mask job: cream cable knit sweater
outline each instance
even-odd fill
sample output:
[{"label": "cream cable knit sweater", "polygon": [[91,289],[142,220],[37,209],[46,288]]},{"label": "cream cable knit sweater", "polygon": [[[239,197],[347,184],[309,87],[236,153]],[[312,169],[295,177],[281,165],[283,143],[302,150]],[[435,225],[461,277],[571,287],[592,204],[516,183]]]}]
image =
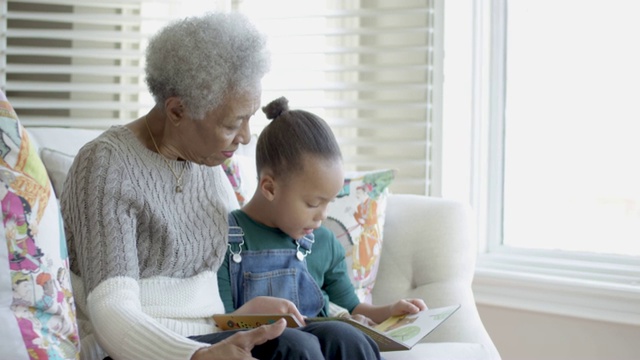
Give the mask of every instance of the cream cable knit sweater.
[{"label": "cream cable knit sweater", "polygon": [[103,356],[96,341],[115,359],[147,359],[156,358],[187,359],[202,345],[185,337],[214,332],[211,314],[225,312],[217,290],[216,272],[226,251],[227,213],[238,205],[229,182],[220,167],[212,168],[190,164],[183,175],[183,193],[175,193],[175,178],[160,155],[146,149],[128,129],[122,126],[115,126],[84,147],[76,157],[68,175],[61,198],[61,204],[74,279],[74,293],[78,308],[78,319],[81,329],[83,359]]}]

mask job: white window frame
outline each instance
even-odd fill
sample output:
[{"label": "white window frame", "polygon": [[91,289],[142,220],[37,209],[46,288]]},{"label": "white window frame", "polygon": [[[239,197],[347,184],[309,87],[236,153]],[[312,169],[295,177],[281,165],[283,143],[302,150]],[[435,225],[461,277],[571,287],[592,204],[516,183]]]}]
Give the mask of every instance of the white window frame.
[{"label": "white window frame", "polygon": [[528,250],[512,248],[502,245],[502,185],[505,88],[504,69],[506,18],[506,0],[474,0],[473,74],[472,137],[471,203],[476,211],[476,226],[480,248],[473,288],[477,303],[487,305],[496,306],[640,326],[640,258],[578,253],[548,250]]}]

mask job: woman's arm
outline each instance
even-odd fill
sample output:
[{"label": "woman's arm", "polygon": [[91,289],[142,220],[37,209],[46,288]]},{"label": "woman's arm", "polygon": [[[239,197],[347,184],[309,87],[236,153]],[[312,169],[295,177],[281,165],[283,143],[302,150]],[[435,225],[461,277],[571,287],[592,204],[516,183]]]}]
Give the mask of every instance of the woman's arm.
[{"label": "woman's arm", "polygon": [[121,277],[106,280],[93,290],[87,298],[87,306],[97,339],[106,352],[114,359],[190,359],[197,350],[208,345],[200,343],[168,330],[142,311],[140,303],[138,282],[131,278]]},{"label": "woman's arm", "polygon": [[103,349],[114,358],[160,358],[189,359],[197,349],[206,346],[171,331],[164,327],[142,310],[140,290],[138,281],[140,274],[137,234],[137,216],[142,202],[140,192],[131,180],[128,171],[133,166],[122,159],[124,155],[112,146],[101,143],[94,143],[83,148],[76,158],[67,178],[61,200],[62,211],[70,250],[72,270],[81,276],[86,300],[87,311],[95,336]]}]

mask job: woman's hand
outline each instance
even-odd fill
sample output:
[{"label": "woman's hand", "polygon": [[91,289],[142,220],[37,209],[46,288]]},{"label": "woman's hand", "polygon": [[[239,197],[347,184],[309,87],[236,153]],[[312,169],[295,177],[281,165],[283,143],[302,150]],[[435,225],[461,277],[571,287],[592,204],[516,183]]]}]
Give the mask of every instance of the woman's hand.
[{"label": "woman's hand", "polygon": [[257,328],[246,331],[240,331],[220,342],[207,347],[202,348],[196,351],[190,360],[215,360],[219,359],[230,360],[241,360],[254,359],[251,354],[253,347],[264,343],[281,335],[286,327],[286,322],[283,318],[274,323],[269,325],[264,325]]},{"label": "woman's hand", "polygon": [[390,312],[392,317],[393,316],[408,314],[414,314],[420,311],[428,309],[426,305],[422,299],[402,299],[391,305]]},{"label": "woman's hand", "polygon": [[303,324],[305,323],[303,316],[300,313],[294,303],[288,300],[280,298],[267,296],[259,296],[250,300],[232,313],[237,314],[293,314],[298,321]]}]

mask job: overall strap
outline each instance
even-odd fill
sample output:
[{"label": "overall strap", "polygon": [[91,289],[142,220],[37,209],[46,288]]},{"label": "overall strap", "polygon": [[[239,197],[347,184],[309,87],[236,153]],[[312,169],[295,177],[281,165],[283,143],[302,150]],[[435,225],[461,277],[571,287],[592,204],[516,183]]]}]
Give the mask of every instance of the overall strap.
[{"label": "overall strap", "polygon": [[244,233],[241,227],[239,226],[235,217],[232,213],[228,213],[228,222],[229,226],[228,235],[228,240],[229,244],[238,244],[244,242]]},{"label": "overall strap", "polygon": [[[228,246],[230,254],[230,259],[235,263],[240,263],[242,260],[241,252],[242,254],[242,246],[244,245],[245,241],[243,229],[239,227],[236,219],[231,211],[228,215],[228,221],[229,225],[228,234]],[[237,244],[238,250],[234,251],[233,244]],[[231,272],[231,265],[230,270]]]},{"label": "overall strap", "polygon": [[314,242],[315,242],[313,233],[310,233],[299,239],[295,241],[297,247],[296,256],[298,260],[303,261],[311,252],[311,248]]},{"label": "overall strap", "polygon": [[297,241],[300,247],[307,251],[309,254],[311,251],[311,249],[315,241],[314,233],[310,233],[299,239]]}]

